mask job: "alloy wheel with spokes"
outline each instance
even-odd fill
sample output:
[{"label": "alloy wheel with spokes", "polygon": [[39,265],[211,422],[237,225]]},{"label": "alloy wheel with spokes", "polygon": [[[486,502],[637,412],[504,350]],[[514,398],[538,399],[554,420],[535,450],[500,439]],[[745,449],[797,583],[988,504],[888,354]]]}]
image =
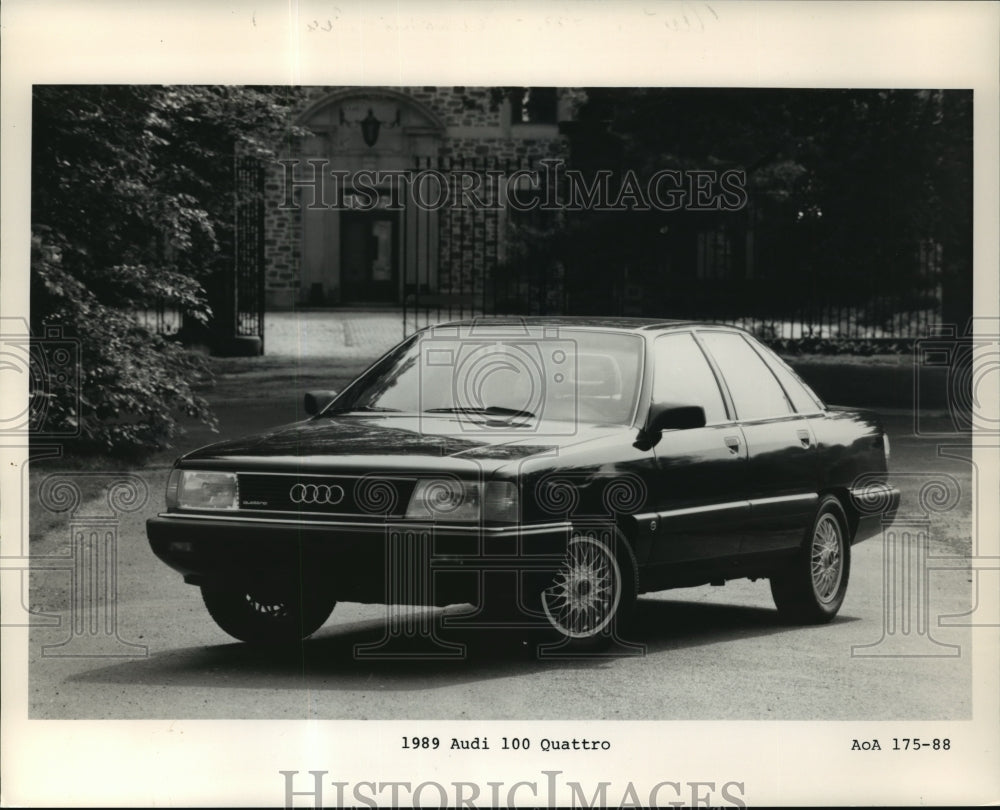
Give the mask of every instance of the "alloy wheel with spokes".
[{"label": "alloy wheel with spokes", "polygon": [[779,611],[785,619],[797,623],[820,623],[829,621],[837,614],[845,598],[850,569],[850,543],[848,537],[846,516],[838,499],[832,495],[826,495],[821,499],[814,519],[808,530],[799,554],[770,576],[772,596]]},{"label": "alloy wheel with spokes", "polygon": [[550,626],[568,643],[579,648],[600,646],[611,640],[619,624],[630,613],[635,601],[634,563],[622,540],[615,531],[607,532],[576,533],[571,537],[561,564],[541,593],[541,606]]},{"label": "alloy wheel with spokes", "polygon": [[549,587],[543,593],[543,608],[551,624],[564,635],[573,638],[589,637],[604,630],[612,619],[621,597],[621,573],[612,552],[604,543],[589,537],[577,537],[569,543],[564,561]]},{"label": "alloy wheel with spokes", "polygon": [[814,530],[811,552],[811,567],[813,587],[817,597],[823,604],[828,604],[836,598],[843,572],[843,557],[842,553],[843,541],[840,526],[833,514],[825,513],[818,521]]}]

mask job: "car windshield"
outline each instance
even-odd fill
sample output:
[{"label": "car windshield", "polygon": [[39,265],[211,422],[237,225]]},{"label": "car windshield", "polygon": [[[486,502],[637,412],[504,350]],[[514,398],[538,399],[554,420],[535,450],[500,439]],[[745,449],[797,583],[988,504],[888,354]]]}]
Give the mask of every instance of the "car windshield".
[{"label": "car windshield", "polygon": [[360,411],[455,414],[502,420],[548,420],[630,424],[638,392],[644,343],[641,337],[631,334],[540,326],[437,326],[400,345],[343,393],[326,414]]}]

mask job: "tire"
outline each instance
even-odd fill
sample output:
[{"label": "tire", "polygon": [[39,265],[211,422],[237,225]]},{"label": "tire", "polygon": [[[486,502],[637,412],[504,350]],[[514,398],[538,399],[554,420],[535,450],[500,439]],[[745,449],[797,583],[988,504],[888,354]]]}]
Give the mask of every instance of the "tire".
[{"label": "tire", "polygon": [[619,638],[633,616],[637,595],[637,569],[634,556],[626,541],[616,530],[608,530],[575,531],[570,538],[562,564],[540,592],[541,607],[550,629],[562,642],[559,647],[576,651],[599,650]]},{"label": "tire", "polygon": [[278,644],[298,642],[308,637],[322,626],[330,615],[336,603],[334,599],[322,593],[315,592],[303,594],[292,588],[264,588],[249,586],[207,584],[200,587],[206,608],[219,627],[238,640],[254,644]]},{"label": "tire", "polygon": [[828,495],[821,499],[813,522],[804,539],[802,548],[793,561],[770,579],[772,596],[780,614],[787,621],[798,624],[816,624],[828,622],[837,614],[845,598],[849,578],[851,561],[848,523],[841,504],[835,496]]}]

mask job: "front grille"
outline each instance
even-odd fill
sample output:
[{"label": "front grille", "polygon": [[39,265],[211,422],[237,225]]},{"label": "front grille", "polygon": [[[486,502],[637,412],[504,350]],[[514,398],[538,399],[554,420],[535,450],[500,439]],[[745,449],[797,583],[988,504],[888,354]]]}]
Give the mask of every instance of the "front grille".
[{"label": "front grille", "polygon": [[239,491],[239,508],[244,511],[308,515],[332,515],[375,518],[400,517],[405,513],[415,483],[413,479],[377,475],[355,476],[279,474],[267,473],[240,473],[238,477]]}]

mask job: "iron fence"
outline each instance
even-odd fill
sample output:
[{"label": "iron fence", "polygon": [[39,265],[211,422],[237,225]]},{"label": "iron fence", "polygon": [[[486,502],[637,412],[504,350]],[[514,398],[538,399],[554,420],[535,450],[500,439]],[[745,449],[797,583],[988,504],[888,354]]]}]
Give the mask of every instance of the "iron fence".
[{"label": "iron fence", "polygon": [[[518,157],[422,157],[414,163],[414,175],[434,171],[447,192],[445,206],[408,206],[401,214],[398,252],[402,274],[401,329],[403,336],[435,323],[484,316],[553,315],[616,315],[689,319],[734,324],[770,340],[814,338],[833,341],[913,339],[935,333],[942,321],[941,251],[920,246],[914,253],[916,289],[894,289],[882,279],[854,275],[847,279],[796,269],[797,249],[787,244],[773,268],[767,262],[775,253],[760,250],[766,236],[774,245],[788,241],[783,232],[759,233],[753,249],[745,231],[749,217],[723,224],[683,219],[672,223],[669,241],[637,250],[629,238],[636,219],[614,221],[607,235],[612,247],[607,262],[580,254],[566,237],[562,212],[512,210],[507,201],[507,183],[535,168],[532,161]],[[234,162],[234,201],[231,270],[222,273],[211,294],[216,329],[231,336],[264,338],[264,166],[257,159],[238,156]],[[162,305],[136,314],[142,324],[163,334],[176,334],[184,326],[181,313]],[[528,184],[519,190],[521,198],[547,191]],[[464,199],[474,187],[479,200]]]},{"label": "iron fence", "polygon": [[[451,206],[407,232],[421,243],[413,248],[428,255],[416,263],[417,276],[406,285],[402,309],[403,335],[438,322],[478,316],[556,315],[614,315],[691,319],[739,325],[767,339],[909,340],[935,333],[942,320],[941,249],[918,244],[910,268],[902,274],[910,283],[893,288],[886,279],[856,273],[831,275],[799,266],[799,252],[785,231],[761,229],[751,211],[725,221],[681,216],[670,224],[671,236],[663,243],[651,242],[639,248],[629,242],[638,218],[613,221],[606,237],[621,240],[621,255],[604,264],[579,252],[566,235],[564,214],[536,209],[523,213],[502,205],[482,210]],[[416,170],[435,170],[448,179],[450,200],[456,200],[470,175],[502,187],[514,173],[535,168],[530,160],[485,158],[473,160],[444,157],[419,160]],[[522,192],[544,195],[546,189],[533,187]]]}]

